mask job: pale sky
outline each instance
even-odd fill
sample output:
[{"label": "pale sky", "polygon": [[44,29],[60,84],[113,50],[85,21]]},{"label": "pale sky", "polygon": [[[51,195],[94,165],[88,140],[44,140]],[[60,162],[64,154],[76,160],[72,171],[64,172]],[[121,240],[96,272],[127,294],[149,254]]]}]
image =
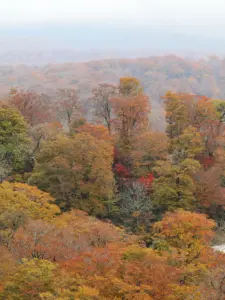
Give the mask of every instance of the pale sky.
[{"label": "pale sky", "polygon": [[147,24],[165,24],[186,30],[199,31],[207,29],[208,33],[220,30],[220,33],[225,31],[225,0],[0,0],[0,24],[14,24],[51,22],[92,21],[101,21],[114,22],[118,21]]},{"label": "pale sky", "polygon": [[191,21],[192,18],[198,18],[207,22],[213,19],[215,20],[224,18],[225,14],[225,0],[1,0],[0,9],[0,18],[1,22],[19,22],[30,21],[28,22],[41,21],[73,20],[77,19],[82,20],[92,19],[99,20],[103,19],[130,18],[142,18],[148,21],[151,19],[177,19],[181,20],[183,19]]}]

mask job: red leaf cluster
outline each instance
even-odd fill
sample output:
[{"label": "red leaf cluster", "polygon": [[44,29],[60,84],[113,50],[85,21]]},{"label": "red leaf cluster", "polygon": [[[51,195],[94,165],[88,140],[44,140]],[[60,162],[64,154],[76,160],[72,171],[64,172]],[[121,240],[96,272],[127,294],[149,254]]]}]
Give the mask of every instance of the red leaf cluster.
[{"label": "red leaf cluster", "polygon": [[149,174],[145,177],[143,176],[138,179],[138,182],[142,184],[147,188],[151,188],[152,184],[154,180],[154,175],[151,173]]},{"label": "red leaf cluster", "polygon": [[128,177],[130,176],[130,172],[125,166],[120,163],[117,163],[115,166],[116,173],[117,173],[119,177]]}]

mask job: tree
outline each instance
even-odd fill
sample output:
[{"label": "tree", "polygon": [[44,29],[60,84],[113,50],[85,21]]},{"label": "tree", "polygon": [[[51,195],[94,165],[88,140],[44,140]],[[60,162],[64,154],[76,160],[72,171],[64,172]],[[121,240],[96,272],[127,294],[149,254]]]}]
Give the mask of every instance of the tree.
[{"label": "tree", "polygon": [[225,120],[225,104],[223,100],[214,100],[213,103],[215,106],[217,114],[218,119],[220,122],[224,122]]},{"label": "tree", "polygon": [[152,186],[154,179],[155,179],[153,174],[151,173],[149,173],[146,177],[142,176],[139,178],[138,178],[137,182],[142,184],[148,192],[152,187]]},{"label": "tree", "polygon": [[185,129],[184,129],[183,133],[177,137],[172,139],[171,142],[171,146],[173,161],[177,162],[178,163],[183,160],[187,158],[195,159],[197,156],[202,154],[204,149],[204,146],[201,135],[197,132],[196,128],[192,127],[193,126],[189,126]]},{"label": "tree", "polygon": [[137,95],[142,93],[143,92],[143,88],[141,86],[140,82],[137,78],[133,77],[121,77],[120,80],[119,86],[119,90],[120,94],[126,97],[133,96],[137,96]]},{"label": "tree", "polygon": [[113,120],[112,114],[111,99],[115,97],[118,93],[118,88],[116,85],[108,84],[100,84],[99,86],[93,89],[92,94],[93,94],[90,100],[92,104],[93,108],[92,108],[94,115],[97,119],[97,121],[99,121],[103,123],[108,129],[109,134],[113,133],[112,132],[112,118]]},{"label": "tree", "polygon": [[48,221],[52,221],[55,216],[60,213],[59,209],[56,205],[52,204],[54,200],[50,195],[37,189],[36,187],[28,186],[27,184],[3,182],[0,186],[0,242],[5,245],[9,247],[13,236],[15,232],[18,228],[26,223],[30,218],[35,219],[40,219]]},{"label": "tree", "polygon": [[54,140],[44,142],[37,157],[37,165],[29,181],[36,184],[41,188],[51,193],[56,199],[61,208],[67,210],[73,207],[85,210],[91,213],[96,214],[106,213],[106,209],[109,204],[107,201],[113,200],[114,190],[114,180],[112,171],[113,151],[112,146],[107,142],[98,140],[86,133],[80,133],[71,138],[63,136],[59,136]]},{"label": "tree", "polygon": [[76,243],[80,251],[86,250],[91,248],[89,247],[104,247],[112,242],[123,240],[121,239],[128,237],[124,230],[120,228],[116,227],[110,223],[101,221],[98,219],[88,215],[86,212],[79,210],[73,210],[69,212],[65,212],[54,219],[54,223],[60,228],[67,230],[72,230],[74,238],[76,236]]},{"label": "tree", "polygon": [[[187,127],[192,128],[196,131],[195,135],[197,134],[201,136],[202,141],[204,148],[202,155],[205,157],[209,157],[213,159],[216,157],[216,152],[222,143],[224,146],[224,137],[223,139],[222,134],[224,127],[223,116],[224,108],[220,101],[208,99],[207,97],[190,94],[185,94],[168,92],[165,97],[166,110],[167,126],[167,134],[171,140],[179,140],[180,136]],[[198,159],[202,159],[201,155],[199,155]]]},{"label": "tree", "polygon": [[132,167],[134,172],[136,176],[145,176],[149,174],[154,166],[157,160],[163,160],[167,158],[168,154],[168,140],[165,134],[160,132],[154,132],[148,131],[136,137],[131,155],[132,159]]},{"label": "tree", "polygon": [[77,133],[85,133],[89,134],[98,140],[107,141],[112,143],[112,138],[109,133],[109,132],[106,127],[102,125],[92,124],[87,123],[77,128]]},{"label": "tree", "polygon": [[136,78],[130,77],[124,77],[120,79],[119,90],[119,94],[112,98],[111,99],[111,104],[114,117],[113,119],[113,123],[115,130],[118,134],[119,144],[121,144],[121,148],[125,148],[127,151],[130,147],[132,142],[131,139],[142,132],[147,130],[149,124],[148,115],[150,111],[149,97],[144,94],[139,82]]},{"label": "tree", "polygon": [[0,247],[1,256],[0,257],[0,294],[4,285],[8,280],[10,275],[14,273],[16,268],[16,263],[15,259],[12,254],[13,253],[10,253],[8,249],[2,245]]},{"label": "tree", "polygon": [[73,120],[70,126],[70,134],[72,135],[78,133],[78,129],[81,127],[85,126],[87,123],[87,122],[86,118],[81,116],[82,117],[78,117],[74,119]]},{"label": "tree", "polygon": [[0,105],[0,161],[1,165],[0,172],[0,181],[7,177],[12,171],[19,171],[24,169],[26,164],[26,160],[29,159],[29,151],[28,147],[30,142],[28,136],[27,125],[20,113],[14,109],[4,105]]},{"label": "tree", "polygon": [[76,118],[80,118],[81,114],[81,106],[78,95],[77,91],[78,90],[66,88],[68,89],[58,89],[57,95],[56,96],[57,100],[56,107],[56,112],[58,116],[59,120],[65,127],[70,129],[72,123]]},{"label": "tree", "polygon": [[205,259],[207,259],[207,271],[205,276],[204,279],[200,285],[200,289],[203,297],[208,300],[217,300],[224,299],[225,297],[225,278],[224,274],[225,268],[225,257],[224,253],[217,252],[211,251]]},{"label": "tree", "polygon": [[9,104],[16,108],[19,111],[26,121],[31,127],[42,123],[48,122],[52,117],[50,113],[50,100],[48,96],[44,94],[37,94],[36,92],[30,91],[26,91],[15,89],[13,88],[10,93],[9,98]]},{"label": "tree", "polygon": [[53,139],[60,133],[62,133],[62,124],[58,122],[52,122],[50,123],[40,124],[33,127],[29,130],[29,132],[32,138],[33,142],[32,157],[33,155],[34,157],[41,147],[41,143],[45,140]]},{"label": "tree", "polygon": [[0,299],[22,299],[26,300],[35,299],[40,299],[40,293],[47,292],[51,292],[53,288],[54,277],[54,273],[56,269],[56,265],[48,261],[35,259],[30,261],[24,259],[16,271],[11,277],[0,294]]},{"label": "tree", "polygon": [[198,202],[198,206],[205,209],[210,215],[215,217],[215,213],[218,208],[221,210],[221,208],[225,207],[225,196],[224,189],[221,185],[221,175],[222,171],[220,167],[219,166],[215,166],[211,168],[210,169],[201,171],[196,174],[196,197]]},{"label": "tree", "polygon": [[28,184],[3,182],[0,186],[0,215],[18,213],[22,213],[34,219],[52,220],[56,214],[60,212],[59,208],[53,204],[54,200],[49,194],[39,190],[37,187],[26,185]]},{"label": "tree", "polygon": [[149,100],[147,96],[141,94],[136,96],[121,96],[112,99],[112,105],[115,116],[113,123],[116,131],[118,134],[119,144],[128,151],[131,146],[132,142],[132,138],[144,132],[148,129],[148,115],[150,111]]},{"label": "tree", "polygon": [[174,93],[170,91],[162,98],[165,99],[166,112],[167,130],[168,137],[171,139],[179,136],[187,126],[192,126],[196,128],[198,132],[202,131],[204,132],[211,122],[216,119],[216,110],[214,104],[207,97],[203,96],[199,96],[194,94]]},{"label": "tree", "polygon": [[174,261],[178,260],[179,264],[187,265],[196,262],[204,251],[205,248],[209,247],[210,242],[214,235],[213,230],[216,225],[214,221],[207,218],[207,216],[203,214],[194,213],[186,211],[181,209],[176,211],[166,213],[162,220],[158,222],[153,225],[155,247],[159,249],[165,249],[170,252],[173,257],[171,257]]},{"label": "tree", "polygon": [[166,118],[167,126],[166,131],[169,138],[171,139],[180,135],[183,131],[189,124],[188,114],[188,110],[185,106],[181,101],[178,95],[170,91],[166,93],[167,94],[163,97],[165,100]]},{"label": "tree", "polygon": [[11,245],[11,251],[14,255],[14,257],[20,260],[23,258],[31,259],[35,258],[49,260],[53,262],[61,262],[70,259],[74,256],[76,252],[80,251],[81,245],[77,245],[77,238],[75,238],[74,232],[69,228],[59,228],[55,225],[51,223],[48,223],[42,220],[31,220],[26,224],[18,229],[15,233],[12,240]]},{"label": "tree", "polygon": [[125,234],[120,230],[111,224],[104,223],[100,221],[90,217],[82,211],[71,211],[73,212],[66,213],[56,217],[54,221],[50,223],[42,220],[31,220],[22,226],[15,232],[10,245],[11,251],[16,259],[22,260],[22,258],[33,259],[33,258],[50,260],[51,262],[63,263],[74,258],[78,254],[96,247],[105,247],[110,243],[116,241],[120,241]]},{"label": "tree", "polygon": [[165,258],[159,256],[156,252],[151,249],[142,248],[135,245],[129,247],[123,244],[112,244],[105,248],[99,248],[89,252],[84,253],[66,264],[67,270],[73,274],[79,274],[84,280],[85,286],[90,286],[98,291],[101,299],[127,299],[166,300],[168,296],[172,293],[171,284],[172,283],[176,284],[178,280],[178,273],[174,267],[168,265]]},{"label": "tree", "polygon": [[120,194],[121,199],[119,203],[120,211],[123,221],[128,228],[135,232],[144,231],[148,230],[152,217],[152,205],[151,200],[144,185],[140,182],[134,182],[130,185],[124,186],[123,190]]},{"label": "tree", "polygon": [[[200,287],[205,279],[205,277],[210,264],[208,258],[209,260],[211,250],[210,243],[214,235],[213,229],[215,228],[216,224],[213,220],[208,219],[207,215],[197,213],[193,213],[182,210],[176,210],[178,211],[166,213],[161,222],[158,222],[153,225],[153,232],[154,248],[162,255],[166,256],[169,263],[179,268],[181,272],[180,275],[180,282],[184,288],[193,287],[193,291],[198,292],[197,300],[202,293],[200,293]],[[176,294],[180,295],[179,298],[171,297],[171,299],[188,299],[180,296],[186,291],[180,287],[176,286],[173,295]]]},{"label": "tree", "polygon": [[188,210],[194,208],[196,204],[195,194],[196,188],[194,179],[194,175],[200,170],[200,165],[198,161],[188,158],[184,160],[178,165],[173,164],[168,161],[158,161],[153,169],[157,176],[153,183],[153,194],[152,199],[156,209],[160,211],[173,210],[177,208],[183,208]]}]

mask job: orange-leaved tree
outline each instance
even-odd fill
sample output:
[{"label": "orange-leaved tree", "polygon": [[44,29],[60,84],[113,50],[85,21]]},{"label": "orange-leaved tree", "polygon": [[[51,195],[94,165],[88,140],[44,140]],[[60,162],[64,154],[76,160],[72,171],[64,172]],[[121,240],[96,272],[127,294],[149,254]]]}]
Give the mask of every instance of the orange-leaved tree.
[{"label": "orange-leaved tree", "polygon": [[173,251],[174,257],[173,259],[177,260],[180,263],[186,265],[196,262],[204,251],[209,245],[214,235],[213,229],[217,226],[213,220],[208,219],[207,215],[203,214],[195,213],[190,212],[180,209],[174,212],[169,212],[165,214],[164,218],[160,221],[154,224],[153,228],[154,232],[154,239],[156,248],[164,250]]}]

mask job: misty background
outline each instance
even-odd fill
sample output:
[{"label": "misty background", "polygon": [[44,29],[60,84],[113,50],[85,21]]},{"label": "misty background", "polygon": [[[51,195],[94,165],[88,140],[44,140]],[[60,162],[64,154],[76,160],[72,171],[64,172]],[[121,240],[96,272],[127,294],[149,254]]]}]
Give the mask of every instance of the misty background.
[{"label": "misty background", "polygon": [[71,62],[83,61],[103,58],[138,57],[167,54],[171,53],[195,58],[214,54],[223,56],[225,52],[225,38],[224,34],[225,24],[224,14],[225,10],[225,2],[221,0],[200,0],[196,1],[160,0],[156,1],[148,0],[117,0],[111,1],[95,0],[85,0],[81,2],[72,0],[50,0],[46,1],[40,0],[22,0],[18,1],[9,0],[1,3],[0,18],[0,64],[30,64],[37,65],[50,63]]}]

